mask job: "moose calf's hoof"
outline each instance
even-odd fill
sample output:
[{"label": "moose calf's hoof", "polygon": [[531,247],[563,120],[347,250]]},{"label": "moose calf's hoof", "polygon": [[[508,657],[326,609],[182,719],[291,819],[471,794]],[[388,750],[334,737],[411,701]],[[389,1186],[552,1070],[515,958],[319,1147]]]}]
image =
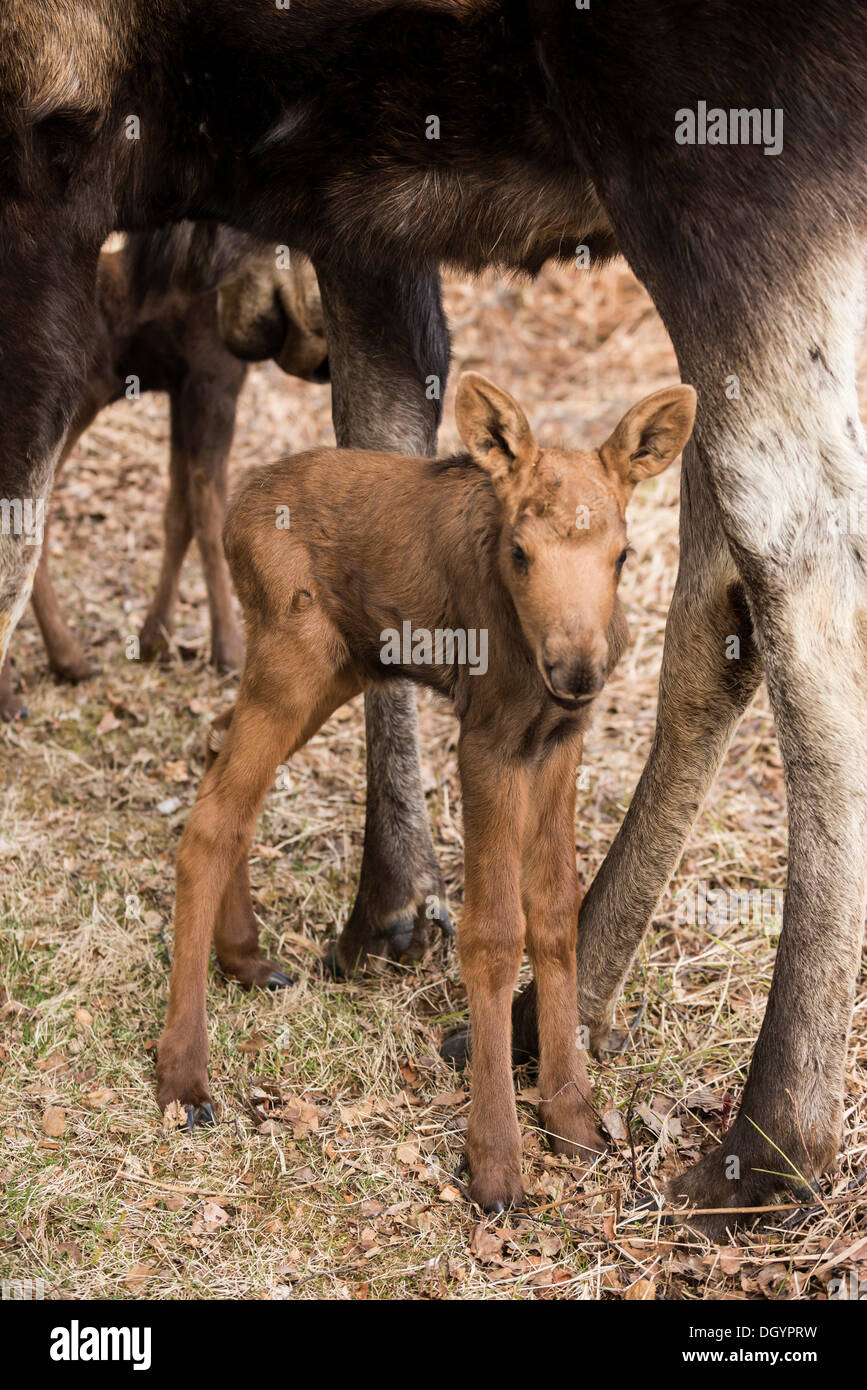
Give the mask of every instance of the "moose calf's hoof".
[{"label": "moose calf's hoof", "polygon": [[520,1173],[508,1172],[482,1172],[471,1177],[468,1189],[471,1200],[487,1212],[498,1214],[508,1209],[521,1206],[524,1201],[524,1192]]},{"label": "moose calf's hoof", "polygon": [[265,987],[272,991],[289,986],[294,983],[293,978],[278,968],[274,968],[270,973],[265,983]]},{"label": "moose calf's hoof", "polygon": [[266,958],[258,955],[240,960],[235,959],[232,963],[220,961],[220,969],[225,977],[234,981],[246,990],[256,987],[265,988],[271,991],[294,984],[293,978]]},{"label": "moose calf's hoof", "polygon": [[216,1125],[216,1119],[212,1105],[209,1103],[198,1106],[189,1105],[185,1107],[186,1117],[186,1122],[183,1128],[192,1134],[197,1123],[201,1128]]},{"label": "moose calf's hoof", "polygon": [[539,1120],[547,1136],[553,1153],[589,1163],[608,1151],[608,1146],[591,1112],[578,1109],[544,1104],[539,1107]]}]

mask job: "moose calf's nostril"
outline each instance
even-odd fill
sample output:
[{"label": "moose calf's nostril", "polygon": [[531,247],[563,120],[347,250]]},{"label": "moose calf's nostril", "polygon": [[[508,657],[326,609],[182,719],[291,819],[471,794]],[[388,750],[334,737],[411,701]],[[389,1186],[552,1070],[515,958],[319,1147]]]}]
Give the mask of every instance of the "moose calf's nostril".
[{"label": "moose calf's nostril", "polygon": [[604,667],[579,660],[574,662],[559,661],[545,663],[545,673],[549,687],[555,694],[572,699],[596,695],[603,687],[605,680]]}]

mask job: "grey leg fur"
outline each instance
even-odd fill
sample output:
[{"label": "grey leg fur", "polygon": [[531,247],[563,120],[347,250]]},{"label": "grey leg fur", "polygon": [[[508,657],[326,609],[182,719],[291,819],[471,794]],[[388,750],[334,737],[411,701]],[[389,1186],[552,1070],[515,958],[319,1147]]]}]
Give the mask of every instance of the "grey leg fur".
[{"label": "grey leg fur", "polygon": [[[369,275],[358,269],[318,265],[333,387],[335,433],[341,447],[384,448],[412,455],[433,456],[448,366],[449,342],[441,307],[438,277],[420,275]],[[431,837],[421,783],[415,694],[409,685],[393,683],[367,692],[365,699],[368,785],[365,836],[360,883],[354,908],[329,963],[346,974],[361,966],[368,954],[389,954],[396,958],[418,958],[426,948],[432,920],[447,927],[442,883]]]}]

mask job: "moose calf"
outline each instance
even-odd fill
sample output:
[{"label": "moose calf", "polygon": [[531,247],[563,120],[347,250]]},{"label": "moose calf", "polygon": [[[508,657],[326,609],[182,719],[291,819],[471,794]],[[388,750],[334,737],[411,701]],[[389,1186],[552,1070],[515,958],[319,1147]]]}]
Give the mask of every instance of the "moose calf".
[{"label": "moose calf", "polygon": [[[96,298],[86,340],[88,367],[80,401],[63,446],[58,471],[80,437],[106,405],[122,398],[133,380],[139,391],[167,391],[170,397],[171,437],[168,492],[164,520],[164,549],[158,583],[141,631],[141,655],[148,661],[166,650],[184,555],[194,534],[201,554],[211,620],[211,663],[221,670],[235,669],[243,660],[243,644],[235,617],[221,537],[225,509],[226,469],[234,429],[237,403],[246,374],[245,362],[273,357],[286,373],[314,381],[327,381],[327,353],[316,277],[306,256],[293,256],[288,269],[277,269],[273,249],[220,225],[184,223],[166,233],[135,235],[119,250],[104,249],[99,258]],[[32,602],[53,672],[74,683],[90,676],[90,666],[78,640],[66,624],[51,581],[46,546],[35,574]],[[11,719],[20,711],[8,659],[0,675],[0,718]]]},{"label": "moose calf", "polygon": [[[455,417],[468,453],[442,460],[419,460],[386,453],[322,448],[248,474],[228,516],[223,539],[247,627],[246,666],[218,755],[207,771],[178,850],[174,958],[167,1023],[159,1046],[158,1097],[161,1108],[180,1100],[192,1124],[213,1121],[207,1077],[206,974],[212,934],[222,968],[247,984],[281,982],[259,952],[245,857],[260,805],[278,764],[313,735],[333,711],[372,683],[404,676],[450,697],[460,722],[459,759],[465,826],[465,906],[458,939],[473,1038],[472,1102],[466,1142],[473,1199],[493,1211],[522,1200],[521,1146],[511,1073],[511,1007],[525,936],[538,988],[541,1119],[556,1152],[572,1155],[603,1150],[578,1037],[575,956],[579,893],[574,846],[575,773],[590,708],[626,642],[626,627],[616,594],[626,550],[625,507],[636,483],[665,469],[683,449],[693,426],[696,393],[687,385],[660,390],[632,408],[597,452],[539,448],[518,404],[484,377],[468,372],[459,383]],[[461,661],[461,633],[486,633],[487,669]],[[393,638],[406,624],[412,635],[411,649]],[[289,507],[289,530],[274,524]]]}]

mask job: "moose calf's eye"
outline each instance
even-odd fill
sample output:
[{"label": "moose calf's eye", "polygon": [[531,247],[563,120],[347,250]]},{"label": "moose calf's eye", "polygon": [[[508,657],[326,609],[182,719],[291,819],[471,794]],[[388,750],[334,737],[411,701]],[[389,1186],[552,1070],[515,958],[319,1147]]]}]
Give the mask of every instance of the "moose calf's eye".
[{"label": "moose calf's eye", "polygon": [[522,547],[517,543],[512,546],[512,556],[513,562],[516,568],[522,571],[526,571],[528,564],[528,558]]},{"label": "moose calf's eye", "polygon": [[616,563],[616,568],[619,573],[621,571],[628,557],[629,551],[628,547],[624,549],[619,556]]}]

